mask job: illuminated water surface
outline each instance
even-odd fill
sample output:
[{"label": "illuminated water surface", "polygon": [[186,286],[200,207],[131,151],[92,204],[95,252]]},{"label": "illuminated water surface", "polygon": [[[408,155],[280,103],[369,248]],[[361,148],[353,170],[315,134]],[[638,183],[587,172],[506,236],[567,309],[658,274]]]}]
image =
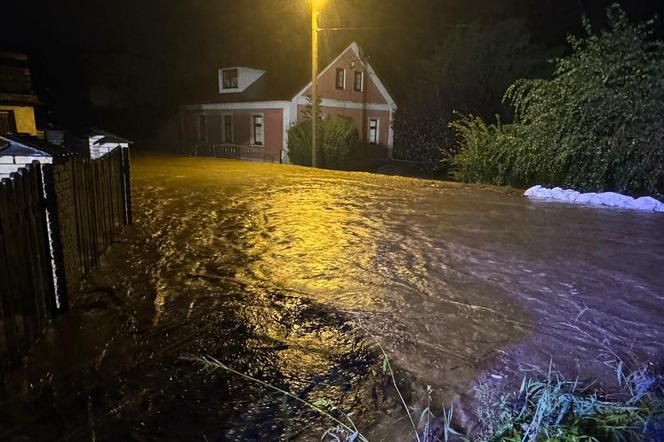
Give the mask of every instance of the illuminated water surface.
[{"label": "illuminated water surface", "polygon": [[95,271],[67,321],[60,321],[37,348],[33,377],[56,370],[54,409],[22,419],[41,431],[89,440],[91,414],[97,440],[268,440],[317,438],[328,425],[314,414],[272,392],[228,374],[202,372],[190,362],[177,359],[183,355],[211,355],[236,368],[330,408],[348,412],[373,440],[408,440],[408,424],[385,379],[372,336],[379,340],[391,357],[408,400],[419,414],[426,385],[434,386],[434,411],[458,395],[462,401],[479,378],[502,384],[520,380],[524,370],[545,371],[552,358],[569,375],[609,376],[600,359],[605,346],[651,359],[661,352],[664,332],[664,216],[529,202],[514,192],[422,180],[211,159],[135,155],[133,167],[136,222]]}]

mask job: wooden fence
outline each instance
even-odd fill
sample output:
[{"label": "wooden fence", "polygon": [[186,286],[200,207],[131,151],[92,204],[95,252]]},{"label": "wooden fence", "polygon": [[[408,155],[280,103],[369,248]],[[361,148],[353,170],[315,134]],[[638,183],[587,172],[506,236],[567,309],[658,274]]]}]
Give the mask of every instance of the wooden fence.
[{"label": "wooden fence", "polygon": [[35,163],[1,182],[0,191],[0,320],[5,333],[0,332],[0,357],[7,353],[14,357],[30,345],[52,316],[68,308],[70,297],[76,294],[83,278],[96,266],[100,258],[117,238],[124,226],[132,222],[129,161],[128,149],[116,149],[98,160],[92,160],[71,157],[51,165]]},{"label": "wooden fence", "polygon": [[194,156],[210,156],[219,158],[223,158],[273,163],[280,162],[280,158],[266,152],[264,148],[258,147],[229,144],[217,144],[213,145],[197,146],[194,149]]},{"label": "wooden fence", "polygon": [[38,162],[14,173],[12,178],[5,178],[0,185],[0,321],[4,329],[4,333],[0,332],[0,355],[7,353],[11,350],[24,350],[36,338],[53,311],[53,286],[52,269],[44,204],[41,169]]}]

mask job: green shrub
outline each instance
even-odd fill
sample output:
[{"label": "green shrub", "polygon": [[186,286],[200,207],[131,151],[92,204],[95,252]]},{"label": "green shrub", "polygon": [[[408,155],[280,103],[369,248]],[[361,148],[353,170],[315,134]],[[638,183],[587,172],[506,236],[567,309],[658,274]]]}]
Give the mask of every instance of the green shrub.
[{"label": "green shrub", "polygon": [[336,117],[334,118],[324,119],[322,123],[321,162],[324,167],[331,169],[340,169],[347,166],[353,149],[360,143],[360,138],[359,133],[352,119],[344,117]]},{"label": "green shrub", "polygon": [[[333,117],[335,118],[322,119],[318,121],[317,130],[317,159],[320,167],[332,169],[341,169],[347,167],[353,151],[360,143],[359,133],[352,119],[344,117]],[[292,126],[288,132],[288,140],[289,158],[292,163],[310,167],[312,158],[311,145],[311,120],[303,120]]]},{"label": "green shrub", "polygon": [[[311,166],[312,157],[311,146],[311,122],[306,120],[297,123],[288,130],[288,155],[291,163],[306,166]],[[321,134],[318,130],[317,136],[318,140],[317,146],[320,146]]]},{"label": "green shrub", "polygon": [[[452,124],[460,139],[460,158],[454,160],[457,176],[464,180],[520,185],[540,184],[570,187],[582,191],[614,191],[638,195],[664,193],[664,129],[661,122],[664,117],[664,43],[652,39],[652,23],[631,25],[621,8],[615,4],[606,10],[610,29],[594,35],[586,21],[587,38],[568,37],[573,53],[556,61],[553,79],[519,80],[508,89],[504,99],[514,106],[515,116],[514,124],[509,126],[487,125],[468,116]],[[488,146],[472,145],[480,140]]]},{"label": "green shrub", "polygon": [[498,185],[512,184],[523,181],[522,177],[517,176],[515,164],[519,161],[518,154],[518,145],[514,133],[514,126],[502,125],[499,120],[496,124],[486,124],[481,118],[472,116],[461,116],[449,125],[457,134],[461,148],[460,153],[453,157],[452,162],[453,169],[452,176],[456,179],[468,182],[480,182]]}]

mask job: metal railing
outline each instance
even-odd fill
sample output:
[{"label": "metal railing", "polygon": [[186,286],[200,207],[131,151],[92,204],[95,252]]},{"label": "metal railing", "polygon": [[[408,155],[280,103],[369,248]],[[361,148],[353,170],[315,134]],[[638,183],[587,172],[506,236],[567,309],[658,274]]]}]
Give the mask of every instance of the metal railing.
[{"label": "metal railing", "polygon": [[276,163],[280,162],[280,157],[265,151],[265,147],[259,147],[231,144],[215,144],[211,145],[199,145],[194,147],[193,152],[193,156],[210,156],[218,158],[223,158],[243,160]]}]

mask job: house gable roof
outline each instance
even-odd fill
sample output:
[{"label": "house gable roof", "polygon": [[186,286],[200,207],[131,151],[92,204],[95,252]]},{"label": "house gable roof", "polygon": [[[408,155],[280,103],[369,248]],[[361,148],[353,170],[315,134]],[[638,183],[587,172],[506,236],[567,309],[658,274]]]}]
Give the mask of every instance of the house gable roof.
[{"label": "house gable roof", "polygon": [[[352,42],[349,46],[339,53],[337,57],[318,73],[317,78],[320,79],[348,52],[352,51],[356,58],[357,58],[362,62],[366,69],[371,80],[375,85],[380,93],[391,108],[396,108],[396,104],[394,100],[391,96],[371,65],[365,58],[362,53],[362,50],[356,42]],[[303,97],[306,91],[311,88],[312,82],[310,81],[291,99],[296,100],[300,97]]]},{"label": "house gable roof", "polygon": [[[307,71],[289,72],[283,72],[271,69],[267,69],[264,74],[251,84],[242,92],[221,94],[217,93],[212,97],[197,102],[201,104],[212,104],[287,101],[293,101],[302,96],[311,87],[310,75]],[[361,48],[355,41],[337,54],[332,61],[326,64],[324,69],[319,72],[318,79],[322,76],[348,52],[352,51],[354,56],[362,61],[371,80],[391,108],[396,108],[396,103],[368,61],[363,57]]]}]

